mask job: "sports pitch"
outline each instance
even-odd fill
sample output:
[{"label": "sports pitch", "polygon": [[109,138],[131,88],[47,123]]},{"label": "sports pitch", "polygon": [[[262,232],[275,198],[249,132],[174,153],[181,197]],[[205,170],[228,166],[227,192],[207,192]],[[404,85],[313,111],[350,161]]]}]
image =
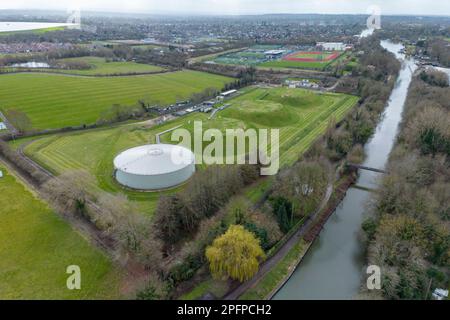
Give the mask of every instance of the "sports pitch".
[{"label": "sports pitch", "polygon": [[134,105],[141,99],[157,104],[163,105],[173,103],[180,99],[187,99],[194,93],[210,87],[221,89],[231,78],[194,71],[181,71],[177,72],[149,75],[109,77],[87,77],[51,74],[28,73],[0,75],[0,110],[17,109],[28,115],[34,129],[51,129],[95,123],[103,112],[109,109],[113,104]]},{"label": "sports pitch", "polygon": [[230,65],[241,65],[268,68],[289,68],[300,69],[323,70],[337,59],[344,54],[344,52],[338,51],[298,51],[289,53],[290,49],[286,49],[286,54],[278,58],[272,59],[267,56],[265,52],[271,50],[282,49],[282,46],[254,46],[245,50],[229,53],[215,57],[211,62],[219,64]]},{"label": "sports pitch", "polygon": [[338,52],[318,52],[320,51],[315,52],[301,51],[302,52],[298,52],[285,56],[282,60],[289,61],[310,62],[328,62],[333,60],[339,57],[340,53]]},{"label": "sports pitch", "polygon": [[[59,174],[65,171],[81,169],[86,170],[96,177],[98,184],[90,186],[98,191],[104,191],[114,193],[123,192],[132,200],[136,202],[144,213],[152,214],[159,198],[160,193],[143,193],[122,189],[113,179],[113,159],[120,152],[126,149],[148,143],[156,143],[155,134],[179,126],[193,132],[194,121],[202,121],[204,129],[214,128],[223,131],[227,129],[267,128],[280,129],[280,161],[282,165],[292,164],[308,149],[317,138],[325,132],[330,120],[334,118],[338,121],[357,103],[357,97],[331,93],[322,94],[308,90],[280,88],[273,89],[247,88],[243,94],[227,102],[232,106],[220,112],[211,121],[208,114],[194,113],[159,126],[148,128],[141,124],[125,125],[113,128],[92,130],[88,132],[53,135],[38,139],[25,148],[26,154],[54,173]],[[171,143],[169,133],[162,136],[162,142]]]},{"label": "sports pitch", "polygon": [[278,60],[274,60],[266,62],[260,65],[261,67],[274,68],[285,68],[302,69],[323,70],[331,64],[338,60],[345,53],[341,52],[320,52],[300,51],[288,55]]}]

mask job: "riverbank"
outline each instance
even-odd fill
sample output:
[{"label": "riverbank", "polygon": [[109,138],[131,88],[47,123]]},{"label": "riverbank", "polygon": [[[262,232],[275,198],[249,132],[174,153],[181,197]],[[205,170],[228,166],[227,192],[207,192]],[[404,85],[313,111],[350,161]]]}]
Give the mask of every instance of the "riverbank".
[{"label": "riverbank", "polygon": [[328,219],[335,211],[337,207],[345,196],[347,191],[356,180],[352,174],[341,179],[335,188],[327,204],[316,216],[302,233],[303,235],[289,251],[282,260],[277,263],[258,283],[246,291],[239,299],[248,300],[271,300],[292,276],[303,259],[310,249],[315,240],[320,234],[315,230],[321,230],[323,226]]},{"label": "riverbank", "polygon": [[367,250],[366,258],[369,264],[380,266],[382,290],[368,292],[368,297],[373,298],[381,297],[391,300],[423,300],[434,299],[432,293],[437,289],[448,289],[450,285],[450,228],[448,223],[450,196],[450,169],[448,162],[450,139],[448,128],[450,121],[450,88],[423,76],[422,72],[417,72],[410,86],[398,138],[387,165],[389,173],[381,182],[378,192],[373,196],[373,218],[366,224]]},{"label": "riverbank", "polygon": [[[321,230],[322,230],[303,259],[301,265],[281,290],[275,295],[274,299],[300,300],[305,299],[351,299],[357,297],[360,291],[362,280],[366,274],[365,267],[364,247],[361,238],[361,227],[368,214],[368,204],[371,197],[369,192],[354,188],[350,188],[334,214],[330,216],[327,222],[317,226],[316,230],[311,232],[311,238]],[[398,53],[401,46],[383,40],[382,44],[384,48],[395,54],[398,60],[404,61],[395,87],[390,94],[383,116],[381,120],[365,148],[366,159],[363,165],[372,168],[384,169],[388,157],[392,149],[402,117],[402,113],[407,91],[414,71],[414,63],[405,61],[403,56]],[[377,188],[380,173],[362,171],[356,184],[370,188]]]},{"label": "riverbank", "polygon": [[[327,207],[333,193],[333,186],[329,183],[325,195],[316,211],[312,214],[308,218],[298,222],[298,226],[294,227],[279,243],[273,250],[272,253],[269,253],[269,257],[260,267],[259,271],[251,280],[241,284],[236,287],[229,292],[227,294],[224,298],[226,300],[236,300],[253,288],[260,284],[267,277],[273,277],[274,273],[279,273],[277,268],[281,268],[279,264],[286,264],[285,259],[291,252],[299,243],[306,232],[325,208]],[[269,286],[269,290],[273,290],[279,282],[271,287]],[[267,284],[263,283],[263,286],[267,287]]]}]

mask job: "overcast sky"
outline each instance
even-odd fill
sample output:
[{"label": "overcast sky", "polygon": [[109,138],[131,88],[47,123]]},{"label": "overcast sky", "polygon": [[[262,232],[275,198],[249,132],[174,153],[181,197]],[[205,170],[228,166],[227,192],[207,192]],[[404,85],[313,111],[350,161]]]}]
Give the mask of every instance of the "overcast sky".
[{"label": "overcast sky", "polygon": [[0,9],[52,9],[65,10],[78,6],[83,10],[90,10],[112,12],[152,13],[195,14],[252,14],[275,13],[367,13],[367,9],[372,5],[380,6],[382,14],[409,14],[432,15],[450,15],[450,0],[444,0],[0,0]]}]

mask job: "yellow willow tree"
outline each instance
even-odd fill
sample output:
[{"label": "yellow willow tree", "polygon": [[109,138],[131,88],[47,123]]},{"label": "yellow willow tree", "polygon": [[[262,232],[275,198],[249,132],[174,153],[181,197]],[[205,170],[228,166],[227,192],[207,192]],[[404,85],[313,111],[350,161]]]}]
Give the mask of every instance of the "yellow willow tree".
[{"label": "yellow willow tree", "polygon": [[250,232],[246,230],[242,226],[232,225],[226,233],[214,240],[212,246],[208,247],[206,251],[206,256],[210,264],[210,268],[212,275],[216,278],[222,278],[226,276],[242,282],[250,279],[258,272],[260,261],[266,257],[258,239]]}]

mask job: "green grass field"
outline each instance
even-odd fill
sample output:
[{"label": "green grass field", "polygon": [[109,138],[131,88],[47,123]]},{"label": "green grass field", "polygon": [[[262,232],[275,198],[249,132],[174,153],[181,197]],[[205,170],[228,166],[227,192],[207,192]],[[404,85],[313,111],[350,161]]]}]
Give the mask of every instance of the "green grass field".
[{"label": "green grass field", "polygon": [[[260,67],[269,68],[283,68],[302,69],[306,69],[317,70],[321,71],[325,69],[330,65],[334,63],[342,57],[346,53],[342,53],[340,56],[335,59],[327,61],[301,61],[279,60],[275,60],[266,62],[260,65]],[[326,57],[330,55],[334,52],[324,52],[323,54],[301,53],[294,56],[297,58],[305,58],[318,59],[318,60],[328,58]]]},{"label": "green grass field", "polygon": [[124,74],[141,74],[156,73],[164,71],[164,68],[147,64],[141,64],[133,62],[107,62],[105,58],[97,57],[83,57],[79,58],[75,58],[61,59],[57,61],[62,63],[67,62],[83,62],[89,64],[91,67],[91,69],[81,70],[61,70],[53,69],[50,71],[55,72],[53,71],[69,74],[92,76],[117,75]]},{"label": "green grass field", "polygon": [[[90,245],[86,240],[52,212],[44,202],[39,199],[15,177],[7,173],[5,168],[0,167],[5,175],[0,181],[0,300],[7,299],[110,299],[119,298],[119,284],[121,276],[118,270],[112,264],[108,257]],[[70,265],[78,265],[81,269],[81,290],[68,290],[66,286],[67,275],[66,268]]]},{"label": "green grass field", "polygon": [[[137,202],[143,212],[152,214],[159,198],[161,193],[148,193],[136,192],[122,189],[115,181],[113,177],[113,159],[117,154],[126,149],[148,143],[154,143],[156,134],[181,125],[192,133],[194,121],[203,121],[203,129],[216,128],[222,130],[229,128],[273,128],[280,129],[280,153],[282,166],[294,163],[312,144],[319,136],[325,132],[330,119],[334,118],[339,121],[357,102],[357,97],[331,93],[321,94],[309,90],[280,88],[270,89],[250,88],[243,94],[232,100],[228,101],[233,106],[218,113],[214,119],[208,120],[209,114],[195,113],[175,120],[160,126],[149,128],[136,124],[124,125],[114,128],[93,130],[85,132],[54,135],[41,138],[27,146],[25,150],[26,154],[56,174],[75,169],[85,169],[97,178],[97,184],[92,186],[97,191],[105,191],[113,193],[123,192],[132,200]],[[162,142],[169,143],[171,133],[161,136]]]},{"label": "green grass field", "polygon": [[185,99],[195,92],[199,92],[209,87],[221,89],[231,78],[192,71],[180,71],[178,72],[139,76],[117,77],[102,77],[98,78],[36,73],[22,74],[8,74],[0,75],[0,110],[17,109],[26,113],[32,122],[32,126],[37,129],[57,128],[95,123],[103,112],[115,104],[134,105],[141,99],[163,104],[170,104],[179,99]]},{"label": "green grass field", "polygon": [[159,73],[165,71],[166,69],[157,66],[132,62],[108,62],[105,58],[88,56],[90,57],[82,57],[61,59],[57,60],[63,66],[65,62],[79,62],[88,64],[91,68],[79,70],[75,69],[53,68],[40,68],[6,67],[0,67],[1,71],[12,73],[23,72],[30,72],[51,73],[86,76],[108,76],[131,75],[135,75]]}]

